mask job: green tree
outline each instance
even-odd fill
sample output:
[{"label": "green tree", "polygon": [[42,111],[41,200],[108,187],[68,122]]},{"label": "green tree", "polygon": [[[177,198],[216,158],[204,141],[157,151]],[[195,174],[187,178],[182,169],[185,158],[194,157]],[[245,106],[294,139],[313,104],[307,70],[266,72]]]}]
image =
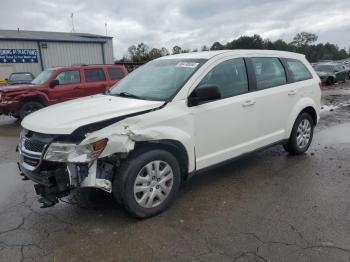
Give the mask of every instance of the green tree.
[{"label": "green tree", "polygon": [[256,35],[250,36],[242,36],[237,39],[230,42],[225,45],[225,49],[264,49],[264,41],[260,35],[254,34]]},{"label": "green tree", "polygon": [[182,53],[182,48],[176,45],[176,47],[175,45],[172,49],[172,54],[178,54]]},{"label": "green tree", "polygon": [[305,46],[307,46],[317,41],[318,37],[316,34],[306,32],[302,32],[295,35],[292,42],[291,43],[292,45],[297,47],[298,48]]},{"label": "green tree", "polygon": [[214,42],[211,47],[210,50],[223,50],[224,48],[224,46],[219,42]]}]

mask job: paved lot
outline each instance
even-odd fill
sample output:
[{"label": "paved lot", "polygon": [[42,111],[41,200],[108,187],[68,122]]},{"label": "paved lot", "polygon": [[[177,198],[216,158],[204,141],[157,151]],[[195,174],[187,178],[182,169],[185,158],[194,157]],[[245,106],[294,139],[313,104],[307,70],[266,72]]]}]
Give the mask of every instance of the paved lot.
[{"label": "paved lot", "polygon": [[279,145],[196,177],[185,183],[179,197],[172,208],[157,217],[145,220],[135,220],[115,205],[108,194],[95,190],[80,190],[64,202],[51,209],[40,209],[31,181],[23,182],[17,174],[15,149],[19,129],[18,124],[11,119],[0,116],[0,261],[206,261],[277,261],[303,262],[308,261],[350,261],[350,86],[341,85],[334,90],[325,90],[322,120],[316,131],[312,147],[307,154],[297,157],[288,156]]}]

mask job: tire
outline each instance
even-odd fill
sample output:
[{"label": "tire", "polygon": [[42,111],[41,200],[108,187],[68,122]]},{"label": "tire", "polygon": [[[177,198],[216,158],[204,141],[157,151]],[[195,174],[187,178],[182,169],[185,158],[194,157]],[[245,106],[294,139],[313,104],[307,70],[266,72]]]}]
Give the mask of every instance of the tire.
[{"label": "tire", "polygon": [[[118,203],[122,203],[126,210],[132,215],[138,218],[145,218],[153,216],[162,212],[168,208],[175,199],[180,187],[182,178],[179,164],[176,158],[172,154],[167,151],[158,149],[146,149],[134,152],[122,163],[113,180],[113,196]],[[154,174],[155,170],[160,170]]]},{"label": "tire", "polygon": [[44,107],[44,105],[36,101],[30,101],[26,102],[20,107],[19,112],[19,117],[21,120],[28,115]]},{"label": "tire", "polygon": [[328,86],[335,84],[335,79],[333,77],[329,77],[328,79],[327,77],[326,84]]},{"label": "tire", "polygon": [[308,149],[312,141],[314,128],[314,123],[312,118],[310,114],[308,113],[303,113],[299,115],[294,124],[292,130],[290,137],[288,141],[284,146],[284,149],[288,152],[293,155],[299,155],[305,153]]}]

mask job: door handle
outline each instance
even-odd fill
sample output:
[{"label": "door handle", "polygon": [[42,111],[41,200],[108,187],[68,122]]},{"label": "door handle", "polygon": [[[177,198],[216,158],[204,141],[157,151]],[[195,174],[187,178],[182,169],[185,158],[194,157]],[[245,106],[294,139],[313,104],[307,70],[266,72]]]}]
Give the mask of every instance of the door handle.
[{"label": "door handle", "polygon": [[289,96],[296,95],[297,92],[294,90],[290,90],[288,93]]},{"label": "door handle", "polygon": [[242,105],[244,107],[246,107],[255,105],[256,102],[253,100],[247,100],[249,101],[245,101]]}]

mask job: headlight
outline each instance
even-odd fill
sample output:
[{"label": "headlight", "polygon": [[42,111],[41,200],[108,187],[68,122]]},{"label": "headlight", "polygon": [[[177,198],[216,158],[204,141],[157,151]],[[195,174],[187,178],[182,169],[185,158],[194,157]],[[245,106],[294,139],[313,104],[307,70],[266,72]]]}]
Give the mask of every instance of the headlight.
[{"label": "headlight", "polygon": [[82,163],[90,162],[96,160],[102,152],[107,144],[108,139],[103,139],[96,142],[89,144],[83,145],[79,145],[67,143],[60,143],[58,142],[50,144],[45,154],[44,159],[49,161],[58,162]]}]

